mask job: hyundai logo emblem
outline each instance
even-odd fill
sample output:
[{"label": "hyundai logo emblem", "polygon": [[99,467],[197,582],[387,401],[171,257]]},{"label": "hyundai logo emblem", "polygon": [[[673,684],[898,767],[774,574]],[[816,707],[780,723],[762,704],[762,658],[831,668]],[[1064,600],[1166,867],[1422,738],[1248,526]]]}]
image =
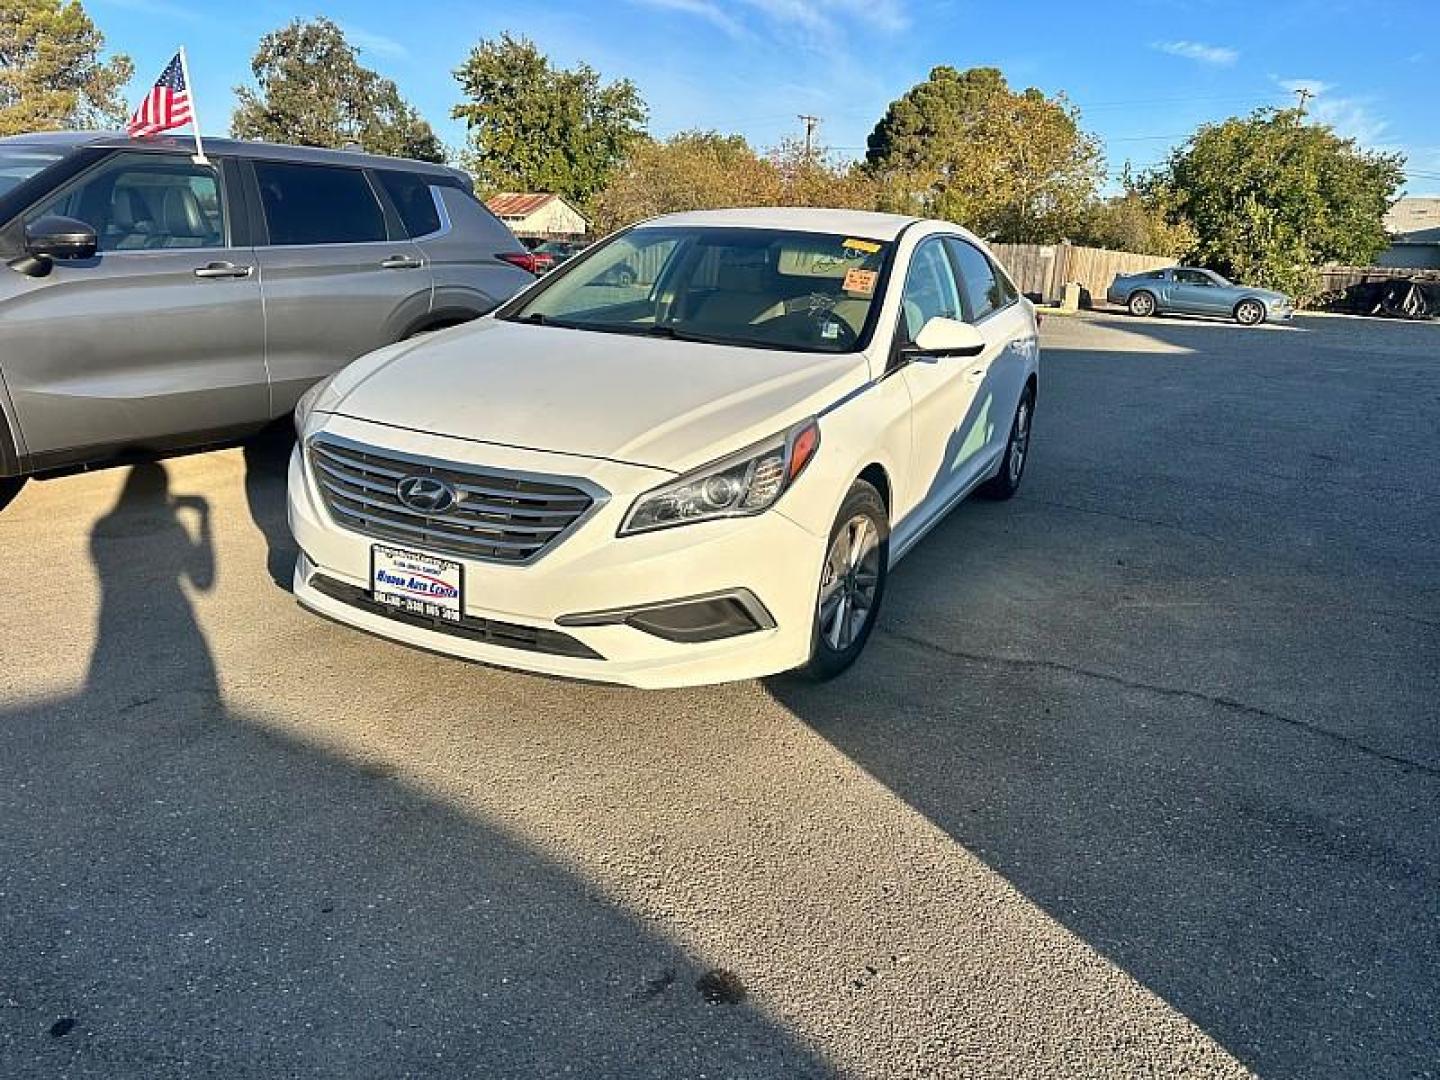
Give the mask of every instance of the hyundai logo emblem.
[{"label": "hyundai logo emblem", "polygon": [[403,477],[397,484],[396,493],[401,503],[412,510],[426,514],[436,514],[445,512],[457,503],[457,491],[447,482],[432,476],[412,476]]}]

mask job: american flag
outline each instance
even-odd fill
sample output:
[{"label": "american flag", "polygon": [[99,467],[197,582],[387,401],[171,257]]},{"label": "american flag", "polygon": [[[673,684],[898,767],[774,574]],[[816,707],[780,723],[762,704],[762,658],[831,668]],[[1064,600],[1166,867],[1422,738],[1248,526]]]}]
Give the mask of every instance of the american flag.
[{"label": "american flag", "polygon": [[177,53],[127,123],[126,130],[131,137],[144,138],[187,124],[192,120],[190,96],[185,79],[181,56]]}]

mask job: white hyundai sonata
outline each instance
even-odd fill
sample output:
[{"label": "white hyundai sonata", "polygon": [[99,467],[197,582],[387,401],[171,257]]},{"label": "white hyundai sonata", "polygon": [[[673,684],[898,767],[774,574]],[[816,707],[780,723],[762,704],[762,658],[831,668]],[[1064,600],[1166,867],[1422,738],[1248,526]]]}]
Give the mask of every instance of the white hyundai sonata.
[{"label": "white hyundai sonata", "polygon": [[296,409],[299,437],[289,476],[289,521],[301,551],[293,583],[298,601],[316,613],[383,637],[476,661],[563,676],[655,687],[720,682],[802,668],[815,677],[832,677],[855,661],[875,623],[890,567],[972,489],[1003,499],[1015,493],[1025,467],[1038,385],[1036,313],[980,241],[954,224],[882,214],[808,209],[750,209],[674,214],[637,225],[584,252],[484,319],[375,351],[312,390]]}]

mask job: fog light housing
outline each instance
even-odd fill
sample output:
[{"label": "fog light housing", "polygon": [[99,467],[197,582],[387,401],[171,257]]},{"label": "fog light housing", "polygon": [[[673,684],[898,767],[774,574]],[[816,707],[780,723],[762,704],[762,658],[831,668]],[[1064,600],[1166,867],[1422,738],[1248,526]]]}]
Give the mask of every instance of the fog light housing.
[{"label": "fog light housing", "polygon": [[721,640],[775,627],[775,620],[755,595],[745,588],[620,609],[561,616],[555,622],[565,627],[588,626],[625,625],[668,641],[680,643],[701,643]]}]

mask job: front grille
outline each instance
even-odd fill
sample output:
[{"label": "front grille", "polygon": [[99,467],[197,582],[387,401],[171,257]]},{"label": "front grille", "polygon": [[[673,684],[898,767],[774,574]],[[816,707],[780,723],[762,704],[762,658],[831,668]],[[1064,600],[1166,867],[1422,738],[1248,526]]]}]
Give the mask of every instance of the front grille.
[{"label": "front grille", "polygon": [[[406,457],[322,436],[309,442],[309,459],[314,477],[330,516],[341,526],[367,536],[477,560],[522,564],[537,558],[579,522],[595,504],[595,495],[571,484]],[[398,482],[410,476],[434,477],[449,483],[457,492],[457,501],[443,513],[423,513],[402,503],[397,493]]]},{"label": "front grille", "polygon": [[316,573],[308,583],[319,592],[354,607],[420,628],[490,645],[575,658],[603,660],[601,655],[578,640],[562,632],[481,618],[466,616],[458,623],[414,613],[377,601],[364,589]]}]

